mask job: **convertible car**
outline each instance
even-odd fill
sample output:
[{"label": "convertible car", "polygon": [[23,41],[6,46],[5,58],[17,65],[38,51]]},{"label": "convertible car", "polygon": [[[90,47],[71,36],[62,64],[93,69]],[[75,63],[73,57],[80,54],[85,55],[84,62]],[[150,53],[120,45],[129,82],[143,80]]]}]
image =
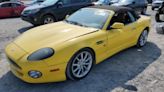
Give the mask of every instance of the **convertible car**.
[{"label": "convertible car", "polygon": [[137,45],[135,46],[141,47],[145,45],[147,41],[149,30],[150,32],[150,18],[147,16],[139,16],[131,9],[123,7],[96,6],[89,7],[83,8],[79,10],[67,18],[63,21],[58,22],[38,27],[31,29],[24,33],[7,46],[5,50],[8,60],[10,64],[11,70],[14,75],[26,82],[31,83],[37,83],[56,82],[63,81],[67,79],[76,80],[82,79],[82,78],[86,77],[92,68],[94,64],[98,64],[107,58],[117,53],[122,50]]}]

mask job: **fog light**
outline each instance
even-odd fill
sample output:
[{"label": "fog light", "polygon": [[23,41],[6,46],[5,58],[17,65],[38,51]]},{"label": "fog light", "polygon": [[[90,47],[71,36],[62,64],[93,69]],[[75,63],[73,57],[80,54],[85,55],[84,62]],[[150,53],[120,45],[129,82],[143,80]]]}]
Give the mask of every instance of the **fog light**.
[{"label": "fog light", "polygon": [[29,71],[28,74],[29,76],[35,79],[40,78],[42,75],[42,73],[38,71]]}]

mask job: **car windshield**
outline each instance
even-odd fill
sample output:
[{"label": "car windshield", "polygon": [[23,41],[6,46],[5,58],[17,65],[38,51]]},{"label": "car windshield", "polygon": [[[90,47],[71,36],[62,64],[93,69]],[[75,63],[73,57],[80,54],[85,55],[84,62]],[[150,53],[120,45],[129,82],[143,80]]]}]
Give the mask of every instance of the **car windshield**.
[{"label": "car windshield", "polygon": [[105,10],[101,9],[89,8],[84,8],[82,9],[81,9],[73,14],[65,20],[66,22],[71,24],[87,27],[91,27],[95,28],[102,29],[107,20],[109,15],[110,15],[110,11]]},{"label": "car windshield", "polygon": [[120,1],[118,0],[100,0],[97,2],[106,3],[114,3]]},{"label": "car windshield", "polygon": [[119,3],[125,4],[129,4],[133,2],[135,0],[120,0]]},{"label": "car windshield", "polygon": [[46,5],[53,5],[59,1],[57,0],[46,0],[41,4]]}]

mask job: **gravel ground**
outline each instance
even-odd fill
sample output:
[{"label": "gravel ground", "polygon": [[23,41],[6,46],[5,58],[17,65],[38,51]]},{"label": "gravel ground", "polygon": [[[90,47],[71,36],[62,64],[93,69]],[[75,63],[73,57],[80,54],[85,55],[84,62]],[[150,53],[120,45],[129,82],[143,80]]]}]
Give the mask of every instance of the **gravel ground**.
[{"label": "gravel ground", "polygon": [[148,44],[144,47],[140,49],[133,47],[123,51],[116,55],[95,66],[87,77],[81,80],[77,81],[70,81],[70,80],[63,82],[56,83],[40,84],[31,84],[25,83],[13,76],[10,71],[8,63],[7,63],[5,58],[4,49],[5,45],[11,41],[21,33],[25,31],[30,28],[31,28],[31,24],[28,23],[23,21],[19,18],[1,19],[0,22],[0,92],[136,92],[134,91],[141,92],[164,92],[164,39],[164,35],[156,33],[155,26],[156,24],[154,20],[154,12],[151,11],[149,6],[148,13],[149,14],[151,14],[152,20],[152,28],[149,36],[149,40]]}]

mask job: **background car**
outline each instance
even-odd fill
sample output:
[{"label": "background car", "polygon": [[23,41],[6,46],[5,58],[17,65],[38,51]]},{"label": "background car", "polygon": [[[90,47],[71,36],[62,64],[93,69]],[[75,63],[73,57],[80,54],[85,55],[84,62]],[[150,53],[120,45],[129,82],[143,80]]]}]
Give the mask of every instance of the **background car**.
[{"label": "background car", "polygon": [[164,22],[164,2],[163,2],[157,11],[156,15],[155,16],[156,21],[159,22]]},{"label": "background car", "polygon": [[93,4],[97,5],[101,4],[105,5],[109,5],[119,2],[119,0],[99,0]]},{"label": "background car", "polygon": [[66,17],[64,16],[71,14],[77,10],[81,8],[93,5],[92,2],[92,0],[47,0],[43,2],[43,3],[35,5],[30,6],[26,8],[23,12],[21,17],[22,19],[31,23],[34,25],[37,25],[46,24],[62,20]]},{"label": "background car", "polygon": [[152,10],[156,10],[155,9],[160,7],[164,1],[164,0],[154,0],[152,4]]},{"label": "background car", "polygon": [[121,0],[117,3],[111,5],[114,6],[120,6],[129,7],[133,9],[142,14],[146,14],[147,8],[148,3],[147,0]]},{"label": "background car", "polygon": [[4,3],[0,3],[0,18],[13,17],[20,16],[22,12],[26,6],[24,4],[17,2],[2,2]]},{"label": "background car", "polygon": [[160,23],[156,26],[156,29],[157,33],[164,34],[164,2],[163,2],[159,9],[158,9],[156,14],[155,17],[156,21]]},{"label": "background car", "polygon": [[10,43],[6,48],[5,51],[10,63],[11,70],[13,74],[24,81],[31,83],[36,83],[57,82],[67,80],[65,79],[77,80],[81,79],[87,76],[91,70],[94,64],[97,64],[117,53],[125,49],[136,45],[139,47],[143,47],[147,42],[149,32],[150,22],[150,17],[144,15],[140,16],[134,11],[132,9],[125,7],[116,7],[104,6],[100,5],[98,6],[94,6],[83,8],[74,13],[63,21],[41,26],[28,30],[15,40]]}]

